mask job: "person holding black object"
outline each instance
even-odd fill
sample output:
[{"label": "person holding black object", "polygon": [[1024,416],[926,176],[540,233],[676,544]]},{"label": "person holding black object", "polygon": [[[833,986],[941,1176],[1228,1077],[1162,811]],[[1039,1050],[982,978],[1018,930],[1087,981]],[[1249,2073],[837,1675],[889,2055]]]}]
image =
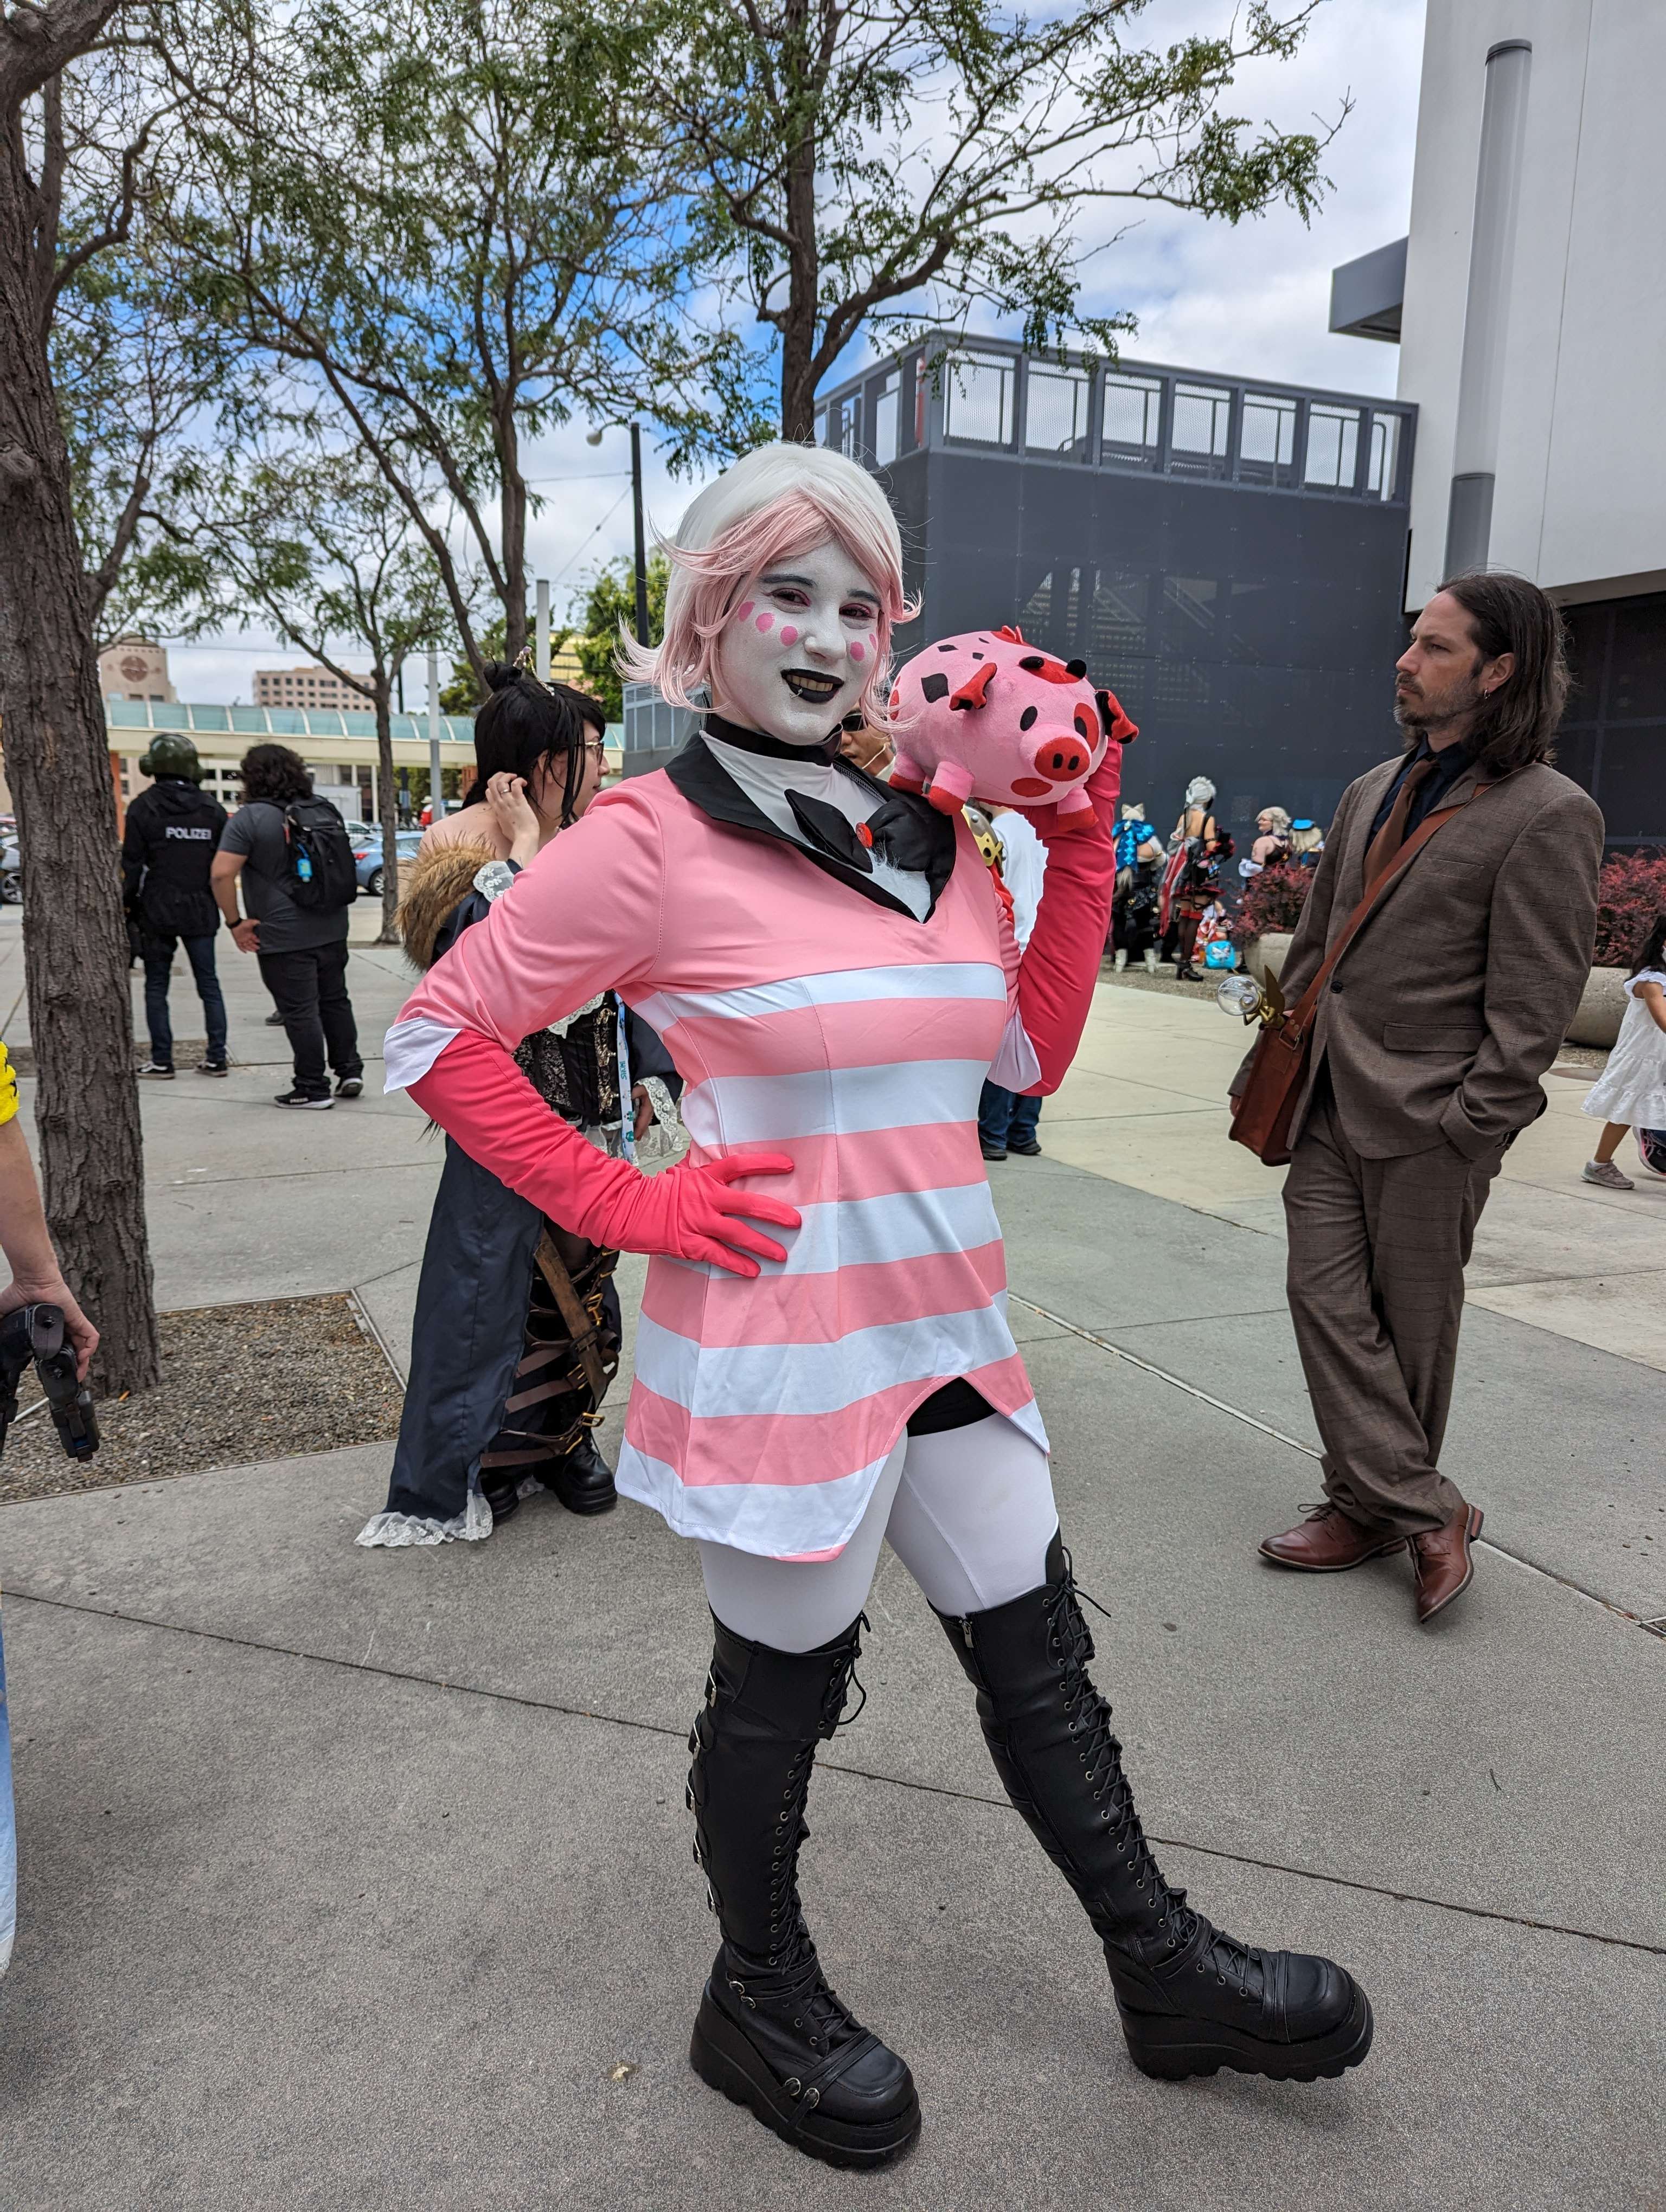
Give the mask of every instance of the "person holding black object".
[{"label": "person holding black object", "polygon": [[[29,1308],[55,1310],[72,1352],[76,1382],[84,1382],[100,1336],[66,1286],[46,1224],[39,1186],[18,1114],[17,1080],[0,1042],[0,1245],[12,1270],[12,1280],[0,1293],[0,1317]],[[0,1975],[3,1975],[10,1959],[15,1922],[15,1844],[3,1646],[0,1638]]]},{"label": "person holding black object", "polygon": [[[1261,1554],[1286,1568],[1332,1573],[1410,1547],[1420,1622],[1439,1613],[1468,1587],[1482,1516],[1440,1467],[1472,1237],[1506,1147],[1547,1106],[1540,1079],[1560,1048],[1590,971],[1603,821],[1591,798],[1548,764],[1568,684],[1560,614],[1535,584],[1505,573],[1456,576],[1425,605],[1396,670],[1395,715],[1408,738],[1405,753],[1359,777],[1344,793],[1279,980],[1284,1000],[1311,1030],[1286,1147],[1262,1156],[1290,1162],[1285,1188],[1292,1319],[1321,1438],[1325,1500],[1302,1524],[1263,1540]],[[1259,1044],[1233,1083],[1235,1133],[1251,1146],[1259,1103],[1250,1078]]]},{"label": "person holding black object", "polygon": [[[252,747],[240,765],[244,802],[225,827],[210,875],[214,892],[240,952],[256,952],[263,981],[276,1003],[294,1054],[294,1086],[275,1098],[281,1107],[317,1110],[362,1093],[363,1069],[346,981],[348,917],[358,886],[343,817],[329,802],[314,798],[310,772],[297,753],[276,744]],[[239,912],[239,878],[250,910],[246,919]],[[332,1098],[325,1057],[337,1079]]]},{"label": "person holding black object", "polygon": [[123,840],[124,900],[145,971],[145,1007],[151,1052],[140,1076],[150,1079],[173,1079],[175,1071],[167,998],[174,951],[183,942],[204,1011],[207,1046],[199,1072],[216,1077],[227,1074],[228,1015],[216,971],[215,944],[220,917],[210,886],[210,870],[228,818],[219,803],[201,791],[202,771],[194,743],[182,735],[157,735],[140,763],[141,771],[155,781],[127,806]]}]

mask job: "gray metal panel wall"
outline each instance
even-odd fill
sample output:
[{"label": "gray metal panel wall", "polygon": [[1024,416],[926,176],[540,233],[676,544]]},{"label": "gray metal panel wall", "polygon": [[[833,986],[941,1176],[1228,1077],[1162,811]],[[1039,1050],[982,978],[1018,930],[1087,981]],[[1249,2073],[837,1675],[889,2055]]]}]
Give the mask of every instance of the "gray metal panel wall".
[{"label": "gray metal panel wall", "polygon": [[1219,811],[1242,842],[1261,806],[1274,803],[1325,823],[1350,780],[1400,748],[1392,714],[1392,669],[1407,636],[1399,604],[1406,555],[1407,510],[1402,504],[1054,464],[940,447],[905,455],[882,474],[902,522],[912,584],[925,600],[920,622],[898,637],[899,657],[933,637],[1015,621],[1034,641],[1064,655],[1082,654],[1095,680],[1110,684],[1142,732],[1124,757],[1124,792],[1166,829],[1178,811],[1185,782],[1201,772],[1217,783]]}]

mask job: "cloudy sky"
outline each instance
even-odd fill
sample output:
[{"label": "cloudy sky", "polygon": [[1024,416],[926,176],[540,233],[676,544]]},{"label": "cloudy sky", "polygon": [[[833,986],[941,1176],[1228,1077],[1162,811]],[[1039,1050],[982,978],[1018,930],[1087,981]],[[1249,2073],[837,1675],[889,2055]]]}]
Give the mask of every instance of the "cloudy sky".
[{"label": "cloudy sky", "polygon": [[[1335,188],[1310,229],[1286,214],[1231,228],[1161,209],[1144,212],[1120,241],[1086,262],[1084,300],[1096,313],[1132,311],[1140,325],[1124,355],[1192,368],[1269,377],[1369,394],[1393,393],[1398,349],[1384,343],[1331,337],[1326,329],[1331,268],[1404,234],[1408,227],[1425,0],[1325,0],[1297,60],[1243,73],[1231,109],[1294,130],[1335,115],[1345,94],[1355,103],[1324,164]],[[593,450],[576,425],[539,447],[533,469],[547,504],[529,526],[529,551],[535,573],[550,577],[556,620],[564,617],[574,593],[599,563],[630,550],[627,434],[614,430]],[[289,665],[300,656],[271,646],[269,633],[253,630],[221,643],[170,649],[173,679],[183,699],[228,702],[251,698],[255,665]],[[1142,43],[1161,44],[1183,29],[1213,26],[1226,10],[1214,0],[1160,0],[1140,27]],[[646,492],[651,520],[669,532],[691,492],[650,459]],[[407,668],[412,706],[423,687],[419,665]],[[1104,233],[1081,227],[1085,244]]]}]

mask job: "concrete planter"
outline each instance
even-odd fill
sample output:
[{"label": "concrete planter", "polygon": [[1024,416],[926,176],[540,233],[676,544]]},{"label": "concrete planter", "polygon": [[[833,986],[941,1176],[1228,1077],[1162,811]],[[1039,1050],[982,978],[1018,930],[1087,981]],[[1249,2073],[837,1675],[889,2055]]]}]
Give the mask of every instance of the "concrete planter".
[{"label": "concrete planter", "polygon": [[1588,977],[1578,1007],[1567,1031],[1567,1042],[1579,1046],[1607,1048],[1614,1046],[1627,1002],[1624,987],[1630,971],[1622,968],[1593,968]]},{"label": "concrete planter", "polygon": [[[1605,967],[1590,970],[1578,1007],[1567,1032],[1567,1042],[1584,1047],[1608,1048],[1614,1045],[1627,1001],[1623,988],[1628,975],[1627,969]],[[1264,985],[1269,975],[1280,975],[1292,939],[1288,934],[1269,933],[1248,947],[1244,963],[1249,973]]]},{"label": "concrete planter", "polygon": [[1264,986],[1269,976],[1277,977],[1280,974],[1292,939],[1290,933],[1272,933],[1260,937],[1249,946],[1244,955],[1244,966],[1255,980]]}]

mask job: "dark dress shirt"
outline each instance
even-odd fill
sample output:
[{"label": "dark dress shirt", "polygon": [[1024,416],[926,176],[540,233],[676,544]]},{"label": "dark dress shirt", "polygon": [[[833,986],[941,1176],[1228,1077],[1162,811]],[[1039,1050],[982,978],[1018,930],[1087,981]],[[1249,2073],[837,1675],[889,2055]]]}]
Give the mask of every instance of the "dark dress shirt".
[{"label": "dark dress shirt", "polygon": [[1406,823],[1405,835],[1408,839],[1429,813],[1444,803],[1445,795],[1459,778],[1473,765],[1473,755],[1462,740],[1434,753],[1425,736],[1407,759],[1383,795],[1366,839],[1367,849],[1386,822],[1406,776],[1418,763],[1432,758],[1437,764],[1414,796]]}]

